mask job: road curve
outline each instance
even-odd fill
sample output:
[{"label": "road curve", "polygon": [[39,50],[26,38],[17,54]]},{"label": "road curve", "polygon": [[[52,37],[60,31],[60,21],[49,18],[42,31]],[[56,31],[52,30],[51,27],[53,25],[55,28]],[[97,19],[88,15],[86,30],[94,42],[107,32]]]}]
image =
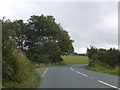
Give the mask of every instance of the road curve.
[{"label": "road curve", "polygon": [[86,65],[84,64],[80,64],[82,65],[70,65],[62,66],[50,67],[46,69],[42,76],[42,80],[40,85],[39,88],[117,88],[118,90],[118,77],[116,76],[111,75],[103,73],[96,72],[87,70],[85,68]]}]

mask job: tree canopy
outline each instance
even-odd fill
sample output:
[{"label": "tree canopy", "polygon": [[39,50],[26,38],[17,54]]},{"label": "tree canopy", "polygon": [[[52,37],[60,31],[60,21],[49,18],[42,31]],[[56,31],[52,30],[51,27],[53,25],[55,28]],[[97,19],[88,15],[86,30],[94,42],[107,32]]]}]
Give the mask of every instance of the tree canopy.
[{"label": "tree canopy", "polygon": [[[17,32],[14,31],[14,26],[13,22],[12,22],[9,20],[5,21],[2,21],[2,84],[4,88],[22,88],[27,87],[25,88],[29,87],[28,88],[34,87],[33,88],[37,86],[40,80],[40,76],[39,75],[35,70],[35,69],[34,65],[33,65],[22,51],[23,50],[17,49],[17,43],[15,39],[17,36]],[[29,83],[27,82],[25,81],[29,81]],[[32,81],[31,79],[32,77]]]},{"label": "tree canopy", "polygon": [[55,18],[52,16],[43,16],[45,15],[38,16],[34,15],[29,18],[25,24],[23,21],[24,20],[18,20],[11,22],[12,26],[12,32],[13,30],[16,34],[13,36],[11,37],[16,41],[17,45],[17,48],[21,48],[26,54],[31,61],[38,63],[57,63],[63,60],[61,56],[63,55],[67,55],[74,51],[73,44],[72,46],[73,41],[70,37],[68,33],[60,24],[56,22]]},{"label": "tree canopy", "polygon": [[106,67],[107,66],[114,67],[112,68],[119,66],[120,64],[120,51],[115,49],[116,48],[111,48],[107,50],[105,49],[99,48],[99,49],[94,47],[94,46],[89,47],[91,48],[87,48],[87,53],[89,60],[89,65],[92,66],[98,65],[98,64]]}]

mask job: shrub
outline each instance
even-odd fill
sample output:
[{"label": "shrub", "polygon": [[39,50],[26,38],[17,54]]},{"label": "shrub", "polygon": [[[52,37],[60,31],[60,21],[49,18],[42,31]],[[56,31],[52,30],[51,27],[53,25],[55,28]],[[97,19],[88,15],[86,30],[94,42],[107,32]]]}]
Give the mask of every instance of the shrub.
[{"label": "shrub", "polygon": [[[14,49],[11,55],[15,58],[10,60],[12,61],[11,62],[13,63],[3,63],[3,86],[9,88],[7,87],[12,88],[28,88],[35,87],[39,84],[40,78],[39,74],[35,71],[35,67],[30,62],[22,52],[21,50],[15,49]],[[7,61],[5,60],[4,60],[5,62]]]},{"label": "shrub", "polygon": [[102,48],[98,49],[92,46],[89,50],[89,48],[87,49],[87,53],[89,60],[89,65],[93,66],[99,63],[100,65],[105,66],[103,67],[109,66],[113,68],[115,68],[115,67],[120,65],[120,51],[113,48],[107,49],[109,50],[104,49],[100,49]]},{"label": "shrub", "polygon": [[2,60],[3,58],[2,63],[2,83],[4,88],[29,88],[36,87],[38,84],[40,80],[40,76],[39,75],[35,70],[35,68],[29,60],[27,59],[25,54],[19,49],[17,49],[16,43],[12,37],[14,34],[11,29],[12,24],[10,23],[12,22],[3,22],[3,27],[2,44]]}]

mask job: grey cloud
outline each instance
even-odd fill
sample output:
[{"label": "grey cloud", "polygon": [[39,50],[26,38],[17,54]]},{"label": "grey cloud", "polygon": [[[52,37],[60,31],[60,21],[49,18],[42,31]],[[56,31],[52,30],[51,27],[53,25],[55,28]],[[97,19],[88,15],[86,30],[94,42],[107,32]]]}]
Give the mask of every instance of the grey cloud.
[{"label": "grey cloud", "polygon": [[76,41],[74,43],[75,51],[79,53],[81,52],[85,52],[86,51],[86,47],[88,47],[91,45],[93,45],[97,47],[109,48],[110,47],[116,47],[117,49],[118,41],[118,30],[117,26],[118,10],[117,1],[116,3],[112,2],[89,2],[58,2],[35,2],[32,0],[30,0],[31,2],[24,3],[24,1],[20,4],[16,2],[10,4],[9,9],[11,11],[12,15],[13,16],[5,15],[11,18],[13,20],[22,18],[25,20],[26,20],[30,17],[29,16],[36,14],[34,15],[42,15],[40,14],[49,15],[53,15],[56,19],[56,21],[62,25],[64,29],[68,31],[72,39]]}]

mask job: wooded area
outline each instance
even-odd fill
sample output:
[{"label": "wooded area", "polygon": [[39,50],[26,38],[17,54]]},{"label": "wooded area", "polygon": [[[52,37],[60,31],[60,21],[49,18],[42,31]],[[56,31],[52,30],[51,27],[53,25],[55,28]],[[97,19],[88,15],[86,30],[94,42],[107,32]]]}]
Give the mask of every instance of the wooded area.
[{"label": "wooded area", "polygon": [[[38,16],[32,15],[26,23],[23,22],[23,20],[19,20],[11,21],[9,19],[5,21],[3,17],[2,23],[3,29],[2,27],[3,33],[2,40],[2,44],[3,50],[2,48],[3,56],[2,54],[3,62],[2,60],[3,82],[3,86],[6,87],[31,87],[37,87],[35,86],[39,83],[40,79],[39,75],[36,73],[34,64],[39,63],[43,63],[47,64],[52,63],[58,63],[62,61],[63,60],[62,57],[63,55],[67,55],[72,52],[74,51],[72,44],[73,40],[71,40],[69,35],[67,31],[63,29],[63,27],[54,20],[56,19],[52,16],[43,16],[45,15]],[[27,84],[26,82],[27,80]],[[29,84],[28,82],[29,80]]]},{"label": "wooded area", "polygon": [[[3,62],[2,60],[2,65],[3,77],[2,75],[3,81],[3,87],[22,88],[26,87],[30,88],[31,87],[35,87],[39,84],[40,78],[38,74],[35,70],[35,64],[42,64],[40,63],[47,64],[54,64],[59,63],[63,60],[63,56],[71,54],[72,55],[80,55],[85,56],[89,58],[89,66],[101,66],[107,68],[115,68],[120,67],[120,51],[116,49],[112,48],[108,49],[109,50],[103,49],[99,49],[92,46],[89,48],[87,48],[87,55],[85,54],[78,54],[74,52],[74,49],[72,44],[73,42],[70,37],[68,33],[60,24],[56,22],[55,18],[52,16],[43,16],[45,15],[38,16],[32,15],[26,23],[22,20],[17,20],[13,21],[7,20],[2,19],[2,52],[2,56]],[[84,64],[88,61],[83,61]],[[79,63],[79,60],[76,62]]]},{"label": "wooded area", "polygon": [[98,65],[99,66],[100,65],[106,68],[112,69],[110,68],[120,67],[120,51],[114,48],[111,48],[107,50],[108,49],[97,48],[93,46],[89,47],[91,48],[87,48],[87,53],[89,60],[89,66],[97,66]]}]

